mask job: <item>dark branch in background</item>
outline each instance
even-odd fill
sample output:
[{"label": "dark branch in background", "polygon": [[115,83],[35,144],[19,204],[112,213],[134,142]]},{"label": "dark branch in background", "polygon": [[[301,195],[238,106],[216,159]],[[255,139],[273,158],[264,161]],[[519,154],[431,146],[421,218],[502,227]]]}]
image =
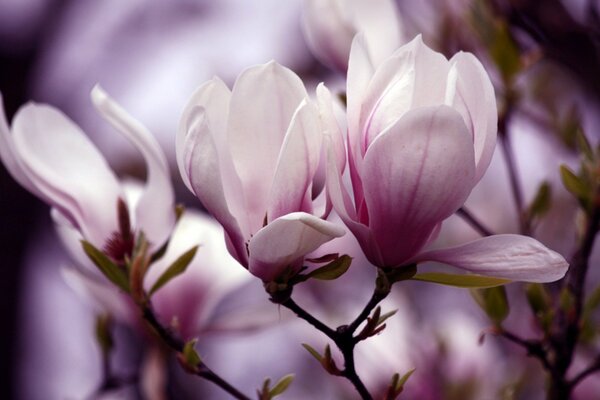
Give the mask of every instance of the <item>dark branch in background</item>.
[{"label": "dark branch in background", "polygon": [[457,210],[456,214],[462,218],[473,228],[480,234],[483,236],[491,236],[495,234],[489,229],[481,222],[464,206]]},{"label": "dark branch in background", "polygon": [[596,99],[600,100],[600,45],[600,31],[599,6],[597,2],[589,1],[587,14],[588,21],[582,23],[575,20],[560,0],[521,0],[517,1],[505,0],[492,0],[498,14],[502,15],[509,23],[513,27],[525,32],[542,48],[545,55],[549,58],[569,69],[579,81],[584,89],[590,91]]},{"label": "dark branch in background", "polygon": [[[508,340],[524,348],[529,355],[539,359],[550,375],[548,393],[548,400],[569,400],[572,391],[578,383],[591,374],[600,370],[600,355],[589,365],[571,379],[567,378],[567,373],[572,363],[581,330],[581,320],[583,311],[584,287],[586,277],[589,266],[589,260],[596,236],[600,227],[600,206],[595,206],[587,221],[586,228],[578,249],[571,258],[570,268],[561,283],[563,291],[573,303],[569,308],[563,309],[559,303],[557,310],[557,316],[549,338],[541,339],[523,339],[512,333],[504,330],[498,333]],[[595,195],[600,196],[600,192]]]},{"label": "dark branch in background", "polygon": [[[140,306],[144,320],[152,327],[154,331],[167,346],[178,353],[182,353],[184,350],[185,343],[166,328],[159,322],[150,305],[142,305]],[[249,400],[251,399],[243,394],[218,375],[207,367],[202,361],[196,367],[194,374],[215,384],[224,390],[234,398],[240,400]]]},{"label": "dark branch in background", "polygon": [[538,358],[543,365],[546,370],[550,370],[552,367],[548,358],[548,354],[541,341],[534,339],[532,340],[528,339],[524,339],[508,331],[502,330],[497,334],[503,337],[512,342],[522,347],[527,350],[528,355],[533,357]]},{"label": "dark branch in background", "polygon": [[[588,269],[590,256],[600,224],[600,207],[596,204],[592,212],[588,217],[585,232],[581,240],[580,246],[571,259],[570,267],[562,283],[563,290],[566,290],[574,305],[566,310],[560,309],[557,320],[557,329],[555,334],[551,336],[551,341],[555,354],[555,360],[553,364],[553,368],[550,372],[552,377],[549,390],[549,398],[558,400],[568,399],[575,383],[567,378],[567,372],[572,363],[581,330],[581,321],[584,297],[584,287]],[[596,193],[597,199],[600,193]]]},{"label": "dark branch in background", "polygon": [[600,371],[600,356],[597,356],[597,357],[594,362],[571,379],[571,387],[573,388],[578,384],[584,379],[590,375],[596,372]]},{"label": "dark branch in background", "polygon": [[507,89],[508,93],[505,93],[505,100],[504,109],[500,116],[498,123],[498,135],[507,168],[512,195],[518,217],[519,227],[520,234],[531,235],[531,225],[529,219],[526,217],[523,196],[519,180],[516,163],[511,143],[509,127],[509,123],[513,113],[516,100],[514,93]]}]

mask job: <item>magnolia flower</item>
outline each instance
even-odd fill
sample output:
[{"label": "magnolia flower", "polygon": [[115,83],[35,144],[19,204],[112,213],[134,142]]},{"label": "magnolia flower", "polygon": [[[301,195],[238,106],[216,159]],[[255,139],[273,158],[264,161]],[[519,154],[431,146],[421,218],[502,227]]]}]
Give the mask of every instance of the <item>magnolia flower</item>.
[{"label": "magnolia flower", "polygon": [[225,228],[227,246],[231,254],[253,274],[265,281],[271,281],[290,268],[294,272],[300,268],[305,255],[331,239],[345,234],[343,229],[312,214],[313,182],[320,160],[322,139],[320,114],[316,106],[309,100],[301,80],[290,70],[274,62],[249,68],[240,75],[231,92],[218,77],[207,82],[194,93],[183,113],[176,143],[179,169],[186,185]]},{"label": "magnolia flower", "polygon": [[478,273],[511,279],[539,281],[552,281],[562,277],[568,266],[564,258],[531,238],[517,235],[500,235],[488,237],[450,249],[422,252],[423,248],[435,238],[442,222],[462,205],[489,165],[495,147],[497,116],[493,87],[483,67],[472,54],[459,52],[450,60],[427,47],[419,36],[399,49],[376,68],[369,55],[363,37],[358,35],[353,43],[349,64],[347,88],[348,114],[348,154],[354,198],[354,204],[341,181],[341,173],[332,150],[328,170],[328,191],[337,212],[357,238],[370,262],[380,267],[396,267],[431,260],[443,262]]},{"label": "magnolia flower", "polygon": [[345,72],[348,66],[348,58],[353,38],[358,32],[363,32],[371,55],[376,62],[383,60],[401,45],[403,41],[399,18],[395,3],[391,0],[304,0],[303,29],[308,46],[316,57],[325,64],[337,70]]},{"label": "magnolia flower", "polygon": [[[216,307],[249,280],[247,274],[237,266],[237,262],[229,255],[222,240],[222,229],[215,221],[203,214],[192,210],[186,210],[175,226],[164,256],[153,264],[144,278],[144,288],[148,293],[156,281],[179,256],[194,246],[200,246],[198,252],[184,273],[169,282],[152,296],[152,306],[158,317],[165,327],[173,324],[183,338],[191,338],[212,329],[234,329],[251,327],[246,318],[240,319],[233,316],[237,310],[230,309],[226,315],[215,315]],[[71,252],[78,268],[65,269],[65,276],[68,282],[79,294],[90,298],[95,303],[122,322],[137,328],[142,327],[138,307],[124,294],[115,297],[115,288],[104,279],[99,279],[85,272],[93,267],[85,255]],[[79,233],[68,226],[57,225],[59,236],[67,249],[75,249],[80,239]],[[256,321],[253,326],[259,325],[261,321]]]},{"label": "magnolia flower", "polygon": [[67,223],[79,232],[83,238],[118,261],[122,261],[124,256],[131,253],[135,233],[143,232],[153,248],[159,248],[167,239],[175,222],[174,207],[174,198],[165,157],[153,136],[141,125],[110,99],[98,86],[92,90],[92,100],[102,115],[136,147],[145,159],[148,177],[145,188],[135,207],[127,204],[122,185],[96,148],[76,124],[58,110],[48,105],[30,103],[19,109],[9,129],[0,98],[0,157],[10,174],[25,188],[52,207],[54,216],[62,223]]}]

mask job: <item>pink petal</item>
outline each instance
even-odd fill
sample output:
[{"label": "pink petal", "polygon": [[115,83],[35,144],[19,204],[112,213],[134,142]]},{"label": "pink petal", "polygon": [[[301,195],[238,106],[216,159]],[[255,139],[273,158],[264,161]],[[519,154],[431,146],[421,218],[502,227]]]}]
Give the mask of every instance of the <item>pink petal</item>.
[{"label": "pink petal", "polygon": [[31,182],[49,203],[55,207],[79,229],[84,237],[98,248],[104,246],[106,240],[117,228],[117,200],[121,195],[119,183],[103,157],[92,143],[74,123],[59,111],[49,106],[30,103],[20,109],[13,122],[13,134],[15,155],[20,159],[20,164]]},{"label": "pink petal", "polygon": [[466,244],[450,248],[424,252],[415,258],[414,262],[436,261],[462,268],[478,274],[514,280],[534,282],[552,282],[562,278],[568,269],[568,265],[563,256],[554,251],[549,249],[536,240],[530,237],[512,234],[503,234],[482,238]]},{"label": "pink petal", "polygon": [[362,202],[363,197],[360,176],[363,152],[362,149],[362,130],[359,124],[359,119],[363,108],[362,104],[365,94],[375,70],[367,48],[363,34],[359,34],[354,37],[350,53],[347,80],[347,102],[348,136],[348,150],[351,178],[353,183],[354,195],[356,203]]},{"label": "pink petal", "polygon": [[326,181],[327,185],[327,194],[337,214],[351,231],[356,238],[365,254],[370,261],[376,265],[383,265],[382,259],[369,227],[359,222],[354,206],[343,182],[342,176],[337,164],[334,147],[330,138],[326,137],[325,144],[328,150],[328,162],[327,177]]},{"label": "pink petal", "polygon": [[15,150],[12,135],[5,115],[2,95],[0,92],[0,158],[3,164],[10,174],[20,185],[33,194],[41,198],[45,201],[49,202],[42,193],[38,191],[34,184],[32,183],[23,170]]},{"label": "pink petal", "polygon": [[371,142],[384,130],[410,109],[425,106],[430,106],[443,103],[445,94],[447,74],[450,66],[446,58],[440,53],[434,51],[424,44],[420,35],[409,43],[403,46],[378,67],[364,95],[360,117],[360,125],[364,141],[361,143],[363,155]]},{"label": "pink petal", "polygon": [[472,133],[475,151],[476,173],[476,181],[481,178],[489,165],[495,148],[497,129],[497,109],[493,86],[487,73],[477,58],[473,54],[460,52],[450,60],[452,67],[449,73],[446,97],[446,103],[459,111]]},{"label": "pink petal", "polygon": [[282,147],[272,184],[267,218],[268,222],[295,211],[312,212],[310,187],[318,165],[322,140],[318,117],[318,111],[314,104],[304,101],[293,116]]},{"label": "pink petal", "polygon": [[238,222],[229,209],[223,186],[221,168],[215,142],[211,133],[209,122],[204,113],[199,113],[195,121],[189,128],[189,138],[187,143],[189,155],[188,165],[184,165],[193,191],[204,206],[221,224],[225,230],[232,254],[242,265],[247,266],[247,254],[243,237]]},{"label": "pink petal", "polygon": [[460,115],[447,106],[417,108],[409,112],[374,141],[366,153],[363,172],[363,180],[370,227],[381,252],[385,266],[398,266],[416,253],[427,241],[436,225],[452,214],[463,204],[473,187],[475,169],[471,137]]},{"label": "pink petal", "polygon": [[177,137],[177,151],[178,165],[184,182],[189,189],[194,192],[189,176],[190,158],[195,145],[193,141],[192,127],[201,119],[206,118],[217,154],[221,176],[221,182],[230,213],[237,219],[243,235],[248,237],[251,233],[242,192],[242,185],[233,164],[227,140],[227,125],[231,93],[227,87],[219,78],[215,77],[196,90],[187,104],[180,121]]},{"label": "pink petal", "polygon": [[320,83],[317,87],[316,91],[322,130],[324,135],[331,138],[337,164],[340,171],[344,170],[346,162],[346,151],[344,143],[344,137],[334,109],[334,102],[331,93],[324,83]]},{"label": "pink petal", "polygon": [[[343,171],[346,164],[346,150],[344,142],[344,136],[342,133],[336,112],[337,111],[345,117],[345,110],[334,110],[335,103],[329,90],[323,83],[319,83],[316,90],[322,134],[330,141],[334,151],[334,155],[337,165],[339,171]],[[313,199],[321,192],[325,184],[327,169],[327,145],[321,145],[321,159],[313,181]],[[327,218],[332,208],[332,205],[328,195],[326,195],[325,208],[323,212],[319,212],[322,218]]]},{"label": "pink petal", "polygon": [[292,71],[274,62],[250,68],[240,75],[233,88],[230,109],[228,131],[228,142],[232,160],[242,185],[246,211],[250,222],[250,232],[257,232],[262,226],[268,206],[270,190],[282,144],[294,113],[307,94],[301,81]]},{"label": "pink petal", "polygon": [[315,250],[323,244],[334,238],[343,236],[345,232],[340,226],[323,220],[307,213],[298,212],[283,216],[272,222],[256,233],[249,243],[250,263],[249,269],[251,273],[265,281],[272,281],[288,267],[297,268],[305,255]]},{"label": "pink petal", "polygon": [[188,164],[189,152],[192,146],[186,143],[189,136],[191,126],[199,109],[203,109],[211,122],[211,126],[214,132],[214,137],[222,138],[223,143],[226,141],[226,127],[229,110],[229,104],[231,93],[227,87],[220,79],[215,77],[202,85],[193,93],[184,110],[180,122],[176,139],[176,149],[178,166],[184,182],[189,189],[192,190],[186,170],[184,166]]},{"label": "pink petal", "polygon": [[353,21],[355,25],[356,32],[364,32],[366,42],[368,46],[369,53],[375,65],[378,65],[393,53],[404,41],[400,19],[395,1],[391,0],[361,0],[354,2]]},{"label": "pink petal", "polygon": [[175,223],[174,200],[174,194],[170,178],[168,164],[166,158],[154,136],[138,121],[133,118],[119,105],[107,95],[107,93],[97,84],[92,90],[91,97],[94,104],[103,117],[125,136],[143,155],[147,168],[147,180],[145,188],[136,206],[135,213],[135,220],[136,228],[142,230],[154,248],[160,247],[168,238]]},{"label": "pink petal", "polygon": [[305,0],[302,21],[302,27],[307,44],[313,54],[323,63],[338,71],[345,72],[348,64],[348,56],[352,38],[356,32],[355,28],[345,18],[345,6],[336,1],[322,0]]}]

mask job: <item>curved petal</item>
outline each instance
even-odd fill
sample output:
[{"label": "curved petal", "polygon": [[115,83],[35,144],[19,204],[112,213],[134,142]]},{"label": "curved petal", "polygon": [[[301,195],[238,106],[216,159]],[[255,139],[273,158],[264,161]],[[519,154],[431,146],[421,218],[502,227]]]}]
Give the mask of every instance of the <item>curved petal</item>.
[{"label": "curved petal", "polygon": [[189,181],[185,166],[189,157],[190,146],[186,143],[198,109],[202,108],[211,122],[211,126],[214,131],[214,136],[219,137],[226,141],[227,118],[229,111],[229,103],[231,96],[231,92],[227,87],[220,79],[215,77],[202,85],[193,93],[184,110],[181,117],[176,139],[176,150],[178,166],[184,182],[190,191],[193,190]]},{"label": "curved petal", "polygon": [[403,38],[399,14],[394,0],[355,0],[353,3],[353,20],[355,28],[355,32],[364,32],[370,55],[375,65],[378,65],[395,51],[402,44]]},{"label": "curved petal", "polygon": [[243,237],[238,222],[230,212],[221,179],[221,170],[219,158],[209,122],[203,113],[199,113],[195,122],[190,126],[189,153],[188,165],[184,165],[193,191],[204,206],[217,220],[224,228],[230,244],[229,248],[233,255],[242,265],[247,266],[247,254]]},{"label": "curved petal", "polygon": [[411,110],[402,118],[374,141],[366,153],[363,172],[363,180],[370,228],[382,254],[384,266],[391,267],[398,266],[418,252],[427,241],[436,225],[456,211],[465,201],[474,184],[475,169],[471,137],[459,113],[446,106],[437,106]]},{"label": "curved petal", "polygon": [[79,128],[61,112],[49,106],[30,103],[20,109],[13,122],[13,130],[14,148],[18,154],[23,170],[37,189],[51,205],[55,207],[75,226],[79,229],[84,237],[97,247],[103,247],[106,241],[117,228],[117,202],[121,194],[120,186],[114,174],[98,150]]},{"label": "curved petal", "polygon": [[158,143],[149,131],[138,121],[133,118],[119,105],[112,99],[107,94],[100,86],[96,84],[91,93],[92,102],[103,117],[129,140],[134,144],[144,157],[147,168],[147,180],[145,189],[135,209],[135,218],[136,228],[144,232],[153,248],[160,247],[168,238],[173,228],[175,221],[174,194],[170,178],[167,160]]},{"label": "curved petal", "polygon": [[415,39],[403,46],[378,67],[364,95],[359,123],[364,140],[361,144],[363,155],[372,141],[382,132],[410,109],[439,104],[443,104],[446,88],[447,77],[450,66],[448,60],[440,53],[434,51],[424,44],[419,34]]},{"label": "curved petal", "polygon": [[11,133],[4,110],[4,106],[2,94],[0,92],[0,158],[3,164],[13,178],[24,188],[33,194],[39,197],[45,201],[49,200],[40,192],[37,189],[27,176],[21,165],[16,153]]},{"label": "curved petal", "polygon": [[265,281],[272,281],[288,267],[296,268],[300,267],[299,263],[305,255],[315,250],[323,244],[334,238],[343,236],[345,233],[344,229],[337,225],[306,213],[298,212],[283,216],[272,222],[256,233],[249,243],[250,263],[249,269],[251,273]]},{"label": "curved petal", "polygon": [[282,144],[294,113],[302,101],[308,97],[301,80],[290,70],[274,62],[246,69],[238,78],[232,90],[228,127],[228,145],[234,165],[243,187],[244,204],[250,223],[249,229],[252,233],[261,229],[268,206],[268,198]]},{"label": "curved petal", "polygon": [[361,144],[362,130],[359,125],[363,99],[372,77],[375,72],[375,68],[369,55],[364,35],[359,33],[354,38],[350,52],[347,79],[347,111],[348,133],[348,148],[350,172],[353,185],[354,198],[357,204],[363,201],[361,177],[361,169],[363,152]]},{"label": "curved petal", "polygon": [[340,1],[322,0],[305,0],[304,5],[302,19],[302,27],[307,44],[311,51],[319,61],[328,66],[341,72],[345,72],[348,65],[348,56],[350,49],[352,38],[356,32],[355,28],[350,22],[347,6]]},{"label": "curved petal", "polygon": [[310,187],[318,165],[322,141],[318,117],[318,111],[315,105],[305,100],[301,104],[292,118],[289,129],[284,140],[273,180],[267,212],[267,222],[272,221],[284,215],[297,211],[312,212]]},{"label": "curved petal", "polygon": [[482,177],[490,163],[495,148],[497,132],[497,109],[493,86],[487,73],[477,58],[471,53],[458,52],[450,61],[452,66],[448,78],[448,86],[446,94],[446,103],[460,112],[472,134],[475,151],[476,177],[477,182]]},{"label": "curved petal", "polygon": [[326,181],[327,187],[327,195],[331,202],[333,207],[346,226],[350,229],[357,240],[368,259],[375,265],[383,265],[382,259],[369,227],[359,222],[354,206],[343,182],[342,176],[337,164],[334,147],[331,138],[325,137],[325,143],[328,153],[328,164]]},{"label": "curved petal", "polygon": [[333,99],[331,93],[324,83],[320,83],[317,87],[316,92],[322,131],[324,135],[331,138],[337,164],[340,171],[344,170],[346,163],[346,151],[344,143],[344,137],[334,109],[334,104],[337,105]]},{"label": "curved petal", "polygon": [[[336,115],[336,111],[345,115],[345,111],[340,110],[334,110],[335,103],[329,90],[322,82],[316,88],[317,102],[319,110],[321,131],[324,138],[326,137],[331,142],[337,166],[339,171],[343,171],[346,164],[346,149],[344,143],[344,138],[340,126],[340,122]],[[326,181],[327,167],[327,147],[325,144],[321,146],[321,159],[313,181],[312,195],[314,199],[321,193]],[[324,212],[318,211],[322,218],[327,218],[332,209],[332,205],[328,195],[326,193],[325,206]]]},{"label": "curved petal", "polygon": [[568,269],[568,264],[563,256],[554,251],[549,249],[536,240],[530,237],[512,234],[503,234],[482,238],[466,244],[450,248],[424,252],[415,258],[415,262],[435,261],[455,266],[479,274],[514,280],[534,282],[552,282],[562,278]]}]

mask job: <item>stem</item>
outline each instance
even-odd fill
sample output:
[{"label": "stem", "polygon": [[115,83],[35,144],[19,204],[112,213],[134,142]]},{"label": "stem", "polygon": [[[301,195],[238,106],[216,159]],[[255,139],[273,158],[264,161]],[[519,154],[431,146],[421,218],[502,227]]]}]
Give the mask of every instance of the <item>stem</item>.
[{"label": "stem", "polygon": [[587,367],[574,377],[571,380],[570,384],[573,388],[583,380],[587,377],[595,372],[596,372],[600,371],[600,356],[598,356],[592,363],[592,364]]},{"label": "stem", "polygon": [[[291,298],[293,285],[280,292],[270,292],[272,302],[282,305],[290,310],[324,334],[334,342],[344,357],[344,369],[340,371],[331,360],[324,360],[323,365],[327,371],[335,375],[341,375],[351,382],[363,400],[373,400],[372,396],[356,372],[354,356],[354,349],[358,343],[381,329],[370,321],[365,327],[362,332],[357,335],[354,334],[361,324],[367,320],[369,316],[381,301],[387,297],[390,292],[393,283],[406,278],[401,274],[396,274],[380,269],[377,277],[373,294],[359,315],[349,325],[342,325],[334,330],[306,311]],[[331,370],[325,365],[330,362],[333,364]]]},{"label": "stem", "polygon": [[389,294],[389,291],[383,291],[375,290],[368,303],[361,312],[352,323],[345,328],[347,330],[354,333],[359,326],[364,322],[371,313],[376,306]]},{"label": "stem", "polygon": [[479,233],[483,236],[491,236],[495,234],[484,225],[464,206],[456,211],[456,214],[462,218],[473,228]]},{"label": "stem", "polygon": [[548,357],[547,351],[544,347],[541,341],[537,340],[532,340],[524,339],[506,330],[503,330],[498,333],[504,337],[508,340],[522,347],[528,351],[528,355],[538,358],[546,369],[549,371],[553,368]]},{"label": "stem", "polygon": [[[573,302],[573,306],[568,310],[562,310],[558,313],[556,334],[551,337],[552,343],[556,354],[556,358],[551,373],[551,379],[548,398],[554,400],[568,399],[572,390],[578,381],[586,377],[576,377],[570,382],[566,376],[573,359],[581,328],[580,326],[583,306],[585,281],[589,265],[589,260],[596,236],[600,226],[600,207],[594,207],[587,220],[586,229],[579,248],[572,257],[571,264],[563,283],[563,290],[566,290]],[[584,372],[588,374],[594,371]]]},{"label": "stem", "polygon": [[[372,400],[373,398],[355,370],[354,355],[354,348],[359,340],[353,334],[356,328],[350,331],[350,327],[360,318],[358,318],[350,325],[343,325],[335,330],[330,328],[312,315],[288,297],[288,298],[278,303],[294,312],[300,318],[304,320],[331,339],[336,345],[344,357],[344,370],[341,371],[341,375],[351,382],[363,400]],[[360,315],[366,314],[364,310]],[[365,316],[360,322],[365,321]],[[365,309],[371,304],[371,300]],[[367,311],[366,316],[370,315]]]},{"label": "stem", "polygon": [[[153,311],[150,304],[143,304],[140,305],[143,317],[155,332],[166,345],[173,350],[182,354],[185,344],[183,341],[160,323]],[[214,383],[229,394],[234,398],[240,400],[250,400],[250,398],[246,396],[206,366],[206,363],[200,362],[196,367],[194,374],[207,380]]]},{"label": "stem", "polygon": [[499,135],[501,146],[506,163],[512,195],[518,217],[520,233],[526,235],[530,235],[531,231],[530,221],[524,216],[524,201],[518,176],[516,163],[510,140],[510,136],[508,130],[508,122],[510,113],[508,111],[499,123]]},{"label": "stem", "polygon": [[337,332],[329,327],[313,316],[296,303],[294,301],[290,296],[289,298],[280,304],[285,307],[292,311],[300,318],[304,320],[331,339],[335,341],[338,339],[338,332]]}]

